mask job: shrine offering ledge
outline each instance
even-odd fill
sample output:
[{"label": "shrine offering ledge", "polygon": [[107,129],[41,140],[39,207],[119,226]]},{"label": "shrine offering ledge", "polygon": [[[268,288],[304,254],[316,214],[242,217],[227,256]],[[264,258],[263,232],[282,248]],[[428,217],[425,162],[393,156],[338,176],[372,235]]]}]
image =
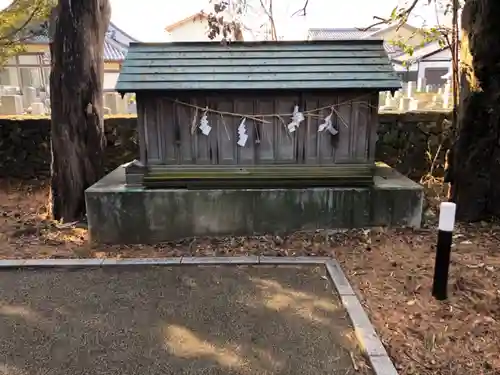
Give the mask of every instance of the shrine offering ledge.
[{"label": "shrine offering ledge", "polygon": [[115,244],[147,243],[152,244],[186,237],[265,234],[270,233],[281,234],[301,230],[382,226],[402,226],[419,227],[421,223],[423,195],[422,187],[385,165],[377,165],[372,187],[335,187],[272,189],[202,189],[198,190],[163,188],[152,189],[141,187],[127,187],[125,181],[125,166],[121,166],[86,191],[87,215],[92,242]]}]

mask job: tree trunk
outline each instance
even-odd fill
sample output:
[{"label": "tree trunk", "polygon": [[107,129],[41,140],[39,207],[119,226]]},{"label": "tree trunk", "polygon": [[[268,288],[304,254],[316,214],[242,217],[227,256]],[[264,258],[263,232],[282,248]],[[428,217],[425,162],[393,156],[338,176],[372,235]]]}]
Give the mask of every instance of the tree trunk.
[{"label": "tree trunk", "polygon": [[459,134],[453,151],[452,184],[452,200],[457,203],[457,218],[466,221],[477,221],[493,216],[500,216],[500,141],[499,137],[500,115],[500,21],[500,0],[467,0],[462,13],[462,34],[460,78],[461,82],[458,122]]},{"label": "tree trunk", "polygon": [[104,65],[103,55],[105,34],[109,25],[111,12],[109,0],[59,0],[59,4],[53,11],[51,23],[51,44],[52,68],[50,79],[52,158],[52,214],[55,219],[73,221],[81,219],[85,213],[85,205],[84,190],[104,175],[103,155],[104,143],[103,120],[103,87]]}]

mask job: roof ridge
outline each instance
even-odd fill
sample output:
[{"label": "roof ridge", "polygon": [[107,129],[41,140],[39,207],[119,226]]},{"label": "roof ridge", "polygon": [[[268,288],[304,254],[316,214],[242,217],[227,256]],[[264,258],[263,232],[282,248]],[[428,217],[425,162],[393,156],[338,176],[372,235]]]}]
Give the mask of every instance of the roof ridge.
[{"label": "roof ridge", "polygon": [[179,20],[166,26],[164,29],[166,30],[164,31],[170,32],[176,28],[190,21],[194,21],[198,17],[204,18],[208,17],[208,13],[203,10],[201,10]]},{"label": "roof ridge", "polygon": [[[345,27],[341,28],[323,27],[319,27],[317,28],[310,28],[307,30],[349,30],[366,31],[370,31],[368,30],[364,30],[363,28],[359,27]],[[378,30],[381,28],[373,28],[369,30]]]},{"label": "roof ridge", "polygon": [[227,45],[223,45],[218,41],[189,41],[163,42],[135,42],[130,44],[129,48],[153,47],[153,46],[170,48],[178,46],[218,46],[231,51],[231,47],[240,46],[246,47],[257,46],[268,46],[273,47],[303,45],[316,45],[349,44],[376,44],[380,43],[382,45],[384,41],[382,38],[362,38],[356,39],[344,38],[342,39],[299,40],[273,41],[260,40],[256,41],[234,41]]},{"label": "roof ridge", "polygon": [[138,39],[133,37],[115,24],[114,22],[110,21],[108,28],[108,30],[110,26],[111,26],[121,33],[126,37],[130,39],[134,42],[139,42],[139,40]]},{"label": "roof ridge", "polygon": [[127,46],[120,42],[111,38],[105,38],[105,42],[106,42],[116,48],[121,50],[126,51],[128,50],[128,46]]}]

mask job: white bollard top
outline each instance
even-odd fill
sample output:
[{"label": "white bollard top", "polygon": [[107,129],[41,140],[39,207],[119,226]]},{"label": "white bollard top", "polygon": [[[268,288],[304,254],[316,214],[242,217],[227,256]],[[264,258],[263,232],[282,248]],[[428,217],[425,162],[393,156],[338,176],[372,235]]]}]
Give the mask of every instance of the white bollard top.
[{"label": "white bollard top", "polygon": [[440,206],[439,223],[438,229],[444,231],[449,232],[453,232],[455,222],[456,204],[451,202],[442,202]]}]

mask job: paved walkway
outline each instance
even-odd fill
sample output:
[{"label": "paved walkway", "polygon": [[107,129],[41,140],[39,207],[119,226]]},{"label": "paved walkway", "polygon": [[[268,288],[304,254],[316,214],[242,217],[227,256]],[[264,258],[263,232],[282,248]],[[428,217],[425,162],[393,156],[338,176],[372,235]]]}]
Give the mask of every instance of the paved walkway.
[{"label": "paved walkway", "polygon": [[164,267],[144,266],[78,269],[13,269],[0,272],[0,375],[46,374],[54,375],[105,374],[135,375],[140,374],[301,374],[355,374],[353,363],[361,369],[357,374],[371,374],[357,345],[355,336],[341,302],[332,291],[332,284],[326,276],[325,268],[321,265],[299,266],[186,266],[180,267]]}]

